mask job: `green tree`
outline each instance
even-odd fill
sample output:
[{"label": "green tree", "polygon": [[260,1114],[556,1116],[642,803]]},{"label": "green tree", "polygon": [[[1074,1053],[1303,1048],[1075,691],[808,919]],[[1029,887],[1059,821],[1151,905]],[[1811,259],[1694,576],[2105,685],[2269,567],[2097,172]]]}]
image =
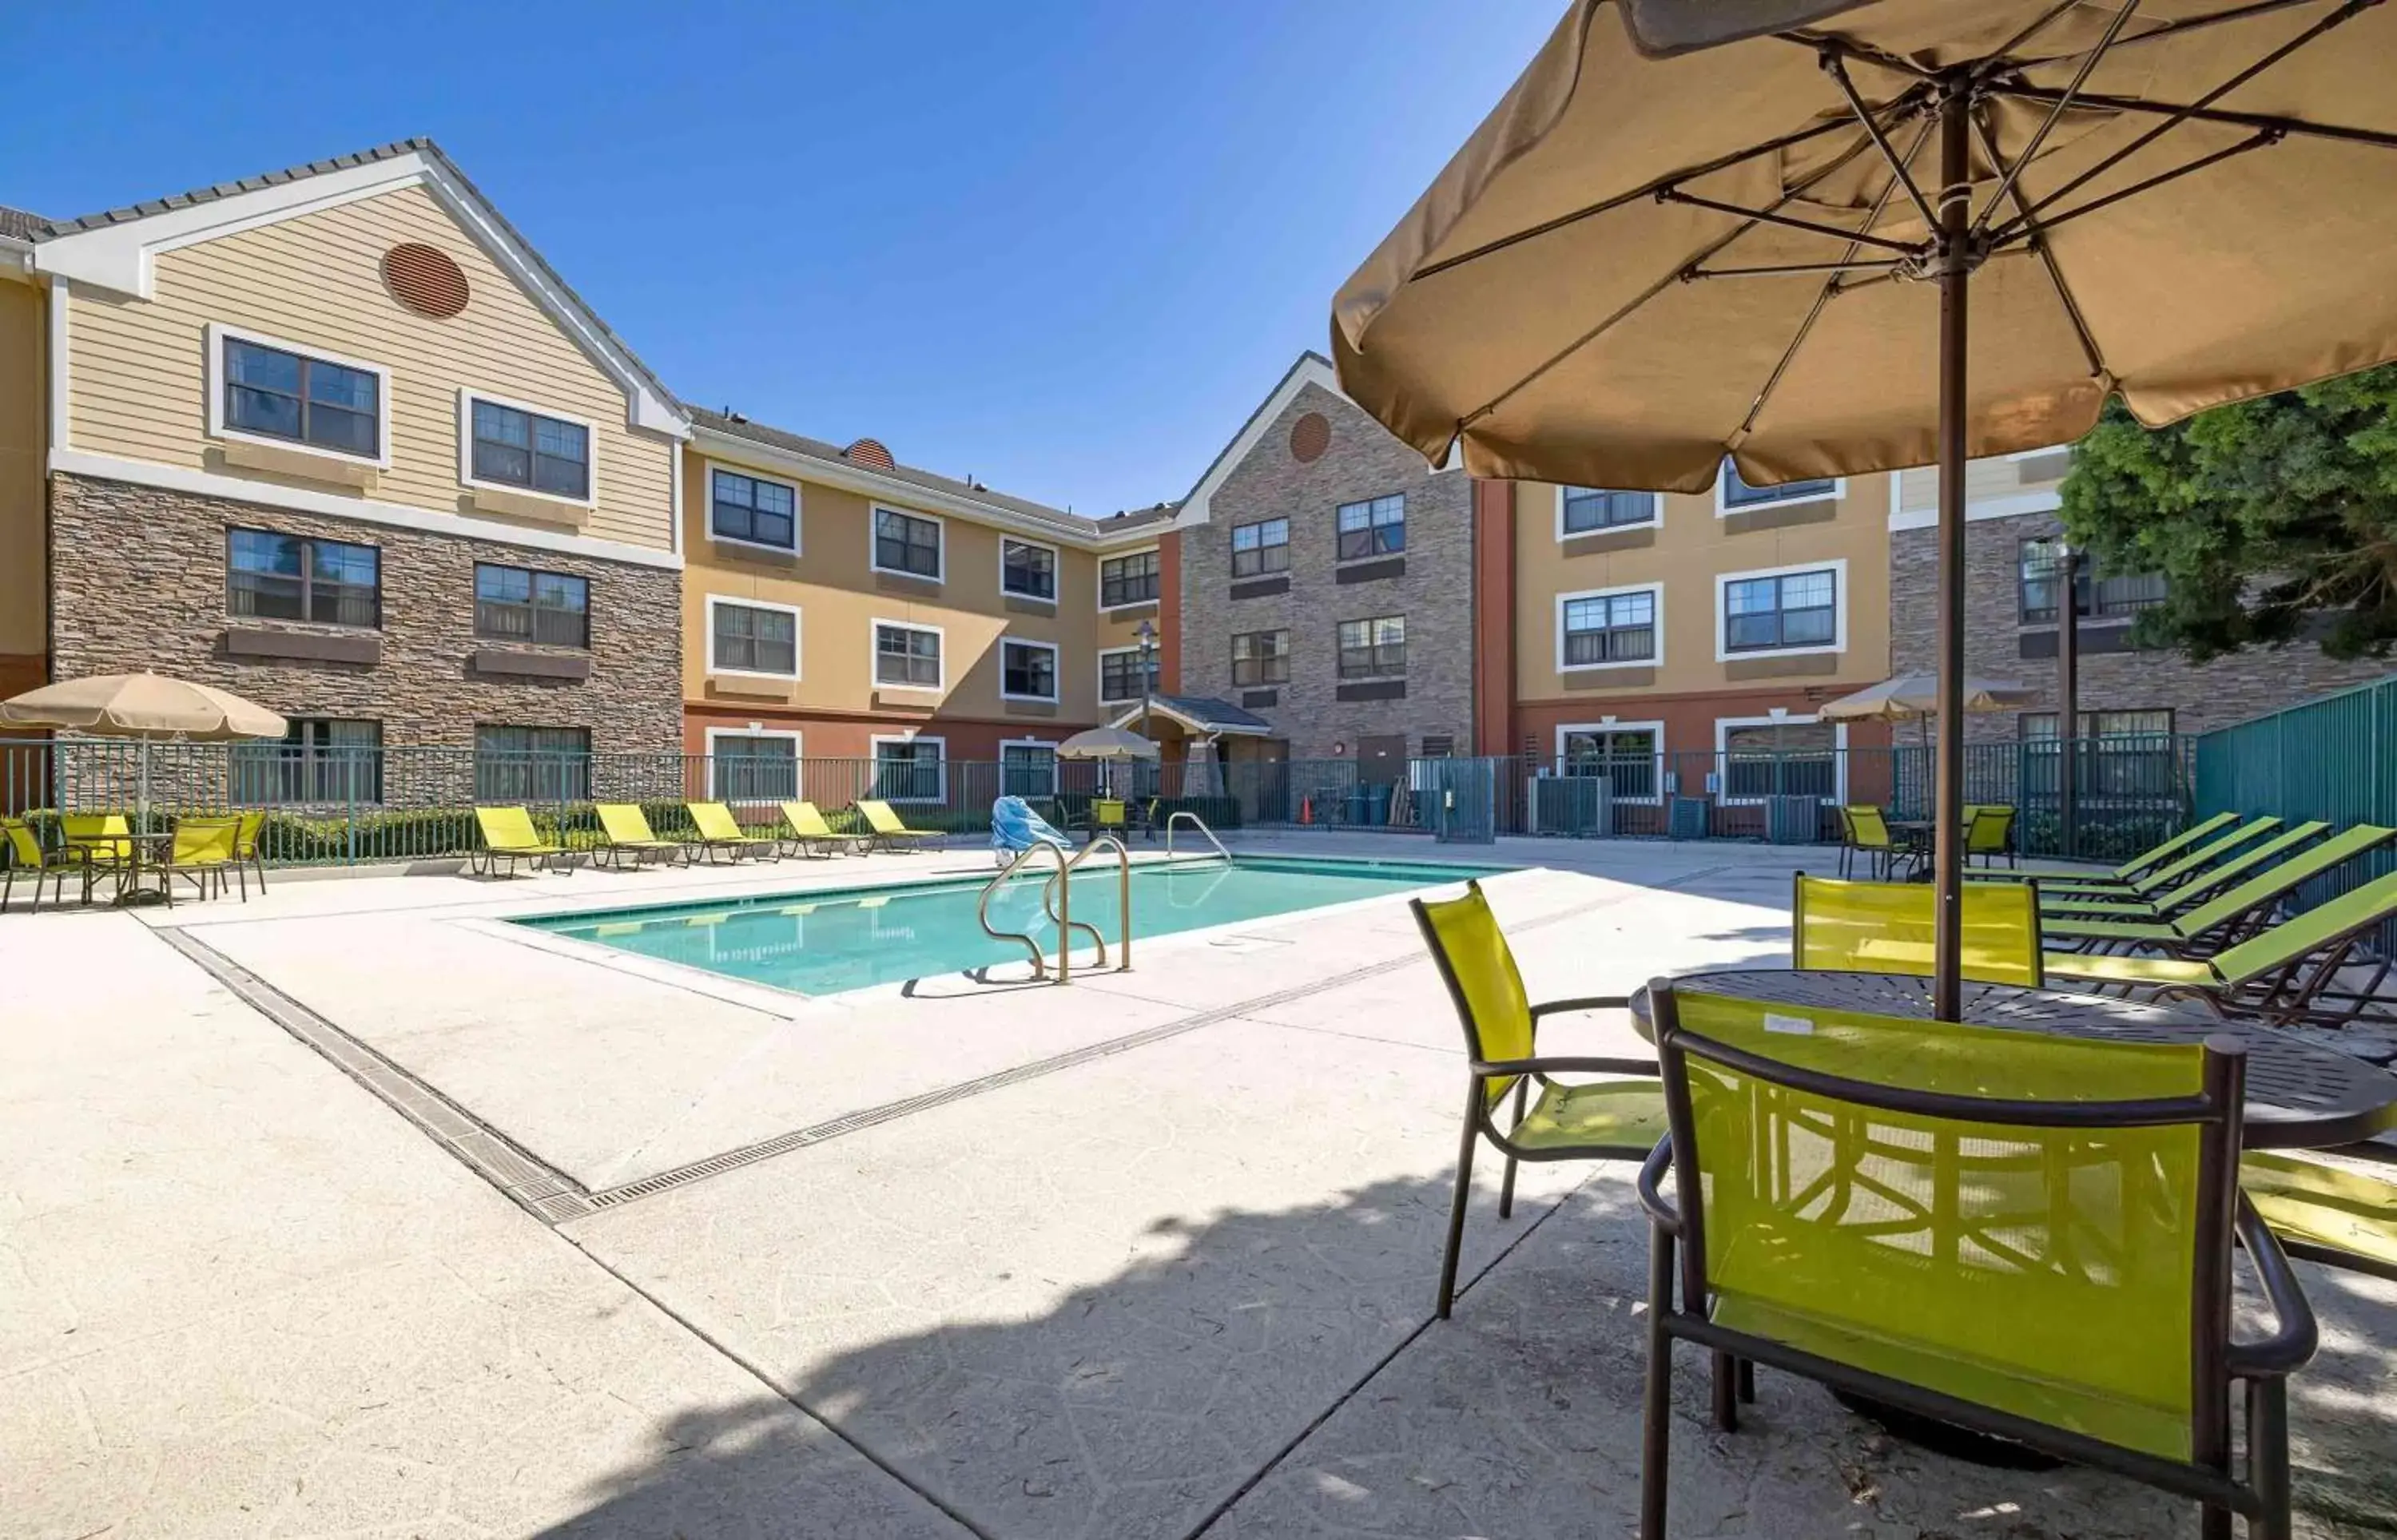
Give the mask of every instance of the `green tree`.
[{"label": "green tree", "polygon": [[2325,652],[2337,657],[2388,657],[2397,641],[2397,365],[2384,365],[2289,392],[2208,410],[2163,430],[2147,431],[2116,401],[2081,445],[2061,495],[2066,530],[2101,574],[2162,573],[2169,583],[2166,600],[2139,616],[2134,639],[2142,645],[2172,648],[2199,662],[2246,648],[2317,637]]}]

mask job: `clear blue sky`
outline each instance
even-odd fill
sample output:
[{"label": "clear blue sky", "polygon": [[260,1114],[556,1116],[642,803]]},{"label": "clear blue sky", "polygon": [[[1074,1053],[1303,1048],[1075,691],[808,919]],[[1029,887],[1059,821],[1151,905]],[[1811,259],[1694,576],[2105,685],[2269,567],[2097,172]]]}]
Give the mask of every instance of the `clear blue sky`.
[{"label": "clear blue sky", "polygon": [[871,433],[908,462],[1094,514],[1181,496],[1300,350],[1324,347],[1330,296],[1506,87],[1563,12],[1562,0],[1088,0],[1083,4],[893,3],[702,7],[516,5],[251,7],[134,4],[22,7],[0,49],[0,203],[66,217],[421,134],[431,135],[679,394],[836,442]]}]

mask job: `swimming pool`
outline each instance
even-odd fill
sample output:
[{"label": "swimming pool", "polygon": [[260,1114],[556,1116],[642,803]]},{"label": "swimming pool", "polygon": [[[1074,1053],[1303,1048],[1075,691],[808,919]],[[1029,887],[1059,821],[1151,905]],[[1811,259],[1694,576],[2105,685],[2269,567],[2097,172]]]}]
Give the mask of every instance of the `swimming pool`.
[{"label": "swimming pool", "polygon": [[[520,925],[804,994],[826,994],[1025,959],[1021,944],[986,936],[976,921],[976,906],[985,877],[902,886],[775,896],[520,919]],[[1132,881],[1135,945],[1156,936],[1279,915],[1490,875],[1505,868],[1348,860],[1242,856],[1238,861],[1135,865]],[[1050,873],[1021,876],[991,902],[991,920],[998,928],[1035,931],[1054,957],[1054,929],[1041,913],[1040,891]],[[1114,951],[1118,928],[1117,872],[1085,868],[1074,878],[1073,917],[1097,925]],[[1084,936],[1074,952],[1078,968],[1093,955]]]}]

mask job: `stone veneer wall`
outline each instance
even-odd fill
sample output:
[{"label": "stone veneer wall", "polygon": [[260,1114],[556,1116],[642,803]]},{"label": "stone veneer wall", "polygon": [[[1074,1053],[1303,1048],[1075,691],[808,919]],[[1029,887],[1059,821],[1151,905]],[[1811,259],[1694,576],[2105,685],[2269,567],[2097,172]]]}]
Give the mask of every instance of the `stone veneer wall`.
[{"label": "stone veneer wall", "polygon": [[[2091,636],[2120,622],[2082,618],[2079,701],[2082,710],[2171,709],[2179,733],[2203,733],[2339,688],[2377,679],[2390,672],[2386,662],[2333,660],[2310,644],[2243,653],[2198,668],[2166,652],[2091,652]],[[2054,710],[2058,666],[2054,657],[2022,657],[2021,638],[2055,629],[2018,624],[2018,542],[2060,535],[2062,524],[2052,512],[1972,521],[1967,524],[1967,670],[1981,677],[2019,683],[2040,690],[2040,701],[2020,710]],[[1891,533],[1893,673],[1935,670],[1937,537],[1936,527]],[[1977,714],[1967,719],[1968,738],[2012,738],[2017,735],[2016,712]]]},{"label": "stone veneer wall", "polygon": [[[1212,498],[1210,523],[1182,531],[1180,693],[1241,703],[1244,693],[1231,683],[1230,636],[1285,628],[1291,632],[1291,676],[1274,705],[1249,708],[1276,725],[1294,758],[1330,758],[1335,742],[1354,755],[1360,736],[1404,734],[1413,754],[1426,735],[1449,735],[1458,753],[1471,752],[1473,688],[1471,479],[1460,471],[1432,474],[1421,457],[1342,397],[1309,384],[1291,402]],[[1405,573],[1346,585],[1337,581],[1336,510],[1340,504],[1403,491],[1407,498]],[[1404,698],[1342,701],[1338,693],[1337,622],[1389,616],[1407,617],[1407,664]],[[1291,520],[1289,590],[1279,595],[1231,599],[1230,542],[1233,526],[1284,515]],[[1331,425],[1330,447],[1309,463],[1292,453],[1292,426],[1310,412],[1322,414]]]},{"label": "stone veneer wall", "polygon": [[[473,747],[476,724],[589,728],[595,752],[680,752],[680,576],[676,571],[537,551],[462,535],[431,534],[63,473],[51,478],[55,676],[60,679],[148,669],[231,690],[288,715],[380,720],[386,749],[423,745]],[[227,530],[234,525],[375,546],[381,551],[382,655],[376,666],[228,657],[223,639],[229,627],[353,635],[351,629],[230,617],[226,605]],[[584,577],[590,582],[592,673],[586,682],[477,674],[471,655],[496,644],[474,636],[474,566],[480,560]]]}]

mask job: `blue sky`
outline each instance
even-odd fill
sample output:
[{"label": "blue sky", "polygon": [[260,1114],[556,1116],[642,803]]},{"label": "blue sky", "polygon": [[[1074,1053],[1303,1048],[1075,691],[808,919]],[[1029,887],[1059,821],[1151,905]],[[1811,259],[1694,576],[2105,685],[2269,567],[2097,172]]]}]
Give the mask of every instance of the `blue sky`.
[{"label": "blue sky", "polygon": [[1323,347],[1330,296],[1513,79],[1563,11],[1560,0],[1224,0],[1214,3],[747,5],[715,7],[504,5],[390,7],[35,7],[12,19],[0,86],[19,108],[0,129],[0,201],[61,218],[420,134],[431,135],[680,394],[837,442],[872,433],[907,462],[1095,514],[1181,496],[1300,350]]}]

